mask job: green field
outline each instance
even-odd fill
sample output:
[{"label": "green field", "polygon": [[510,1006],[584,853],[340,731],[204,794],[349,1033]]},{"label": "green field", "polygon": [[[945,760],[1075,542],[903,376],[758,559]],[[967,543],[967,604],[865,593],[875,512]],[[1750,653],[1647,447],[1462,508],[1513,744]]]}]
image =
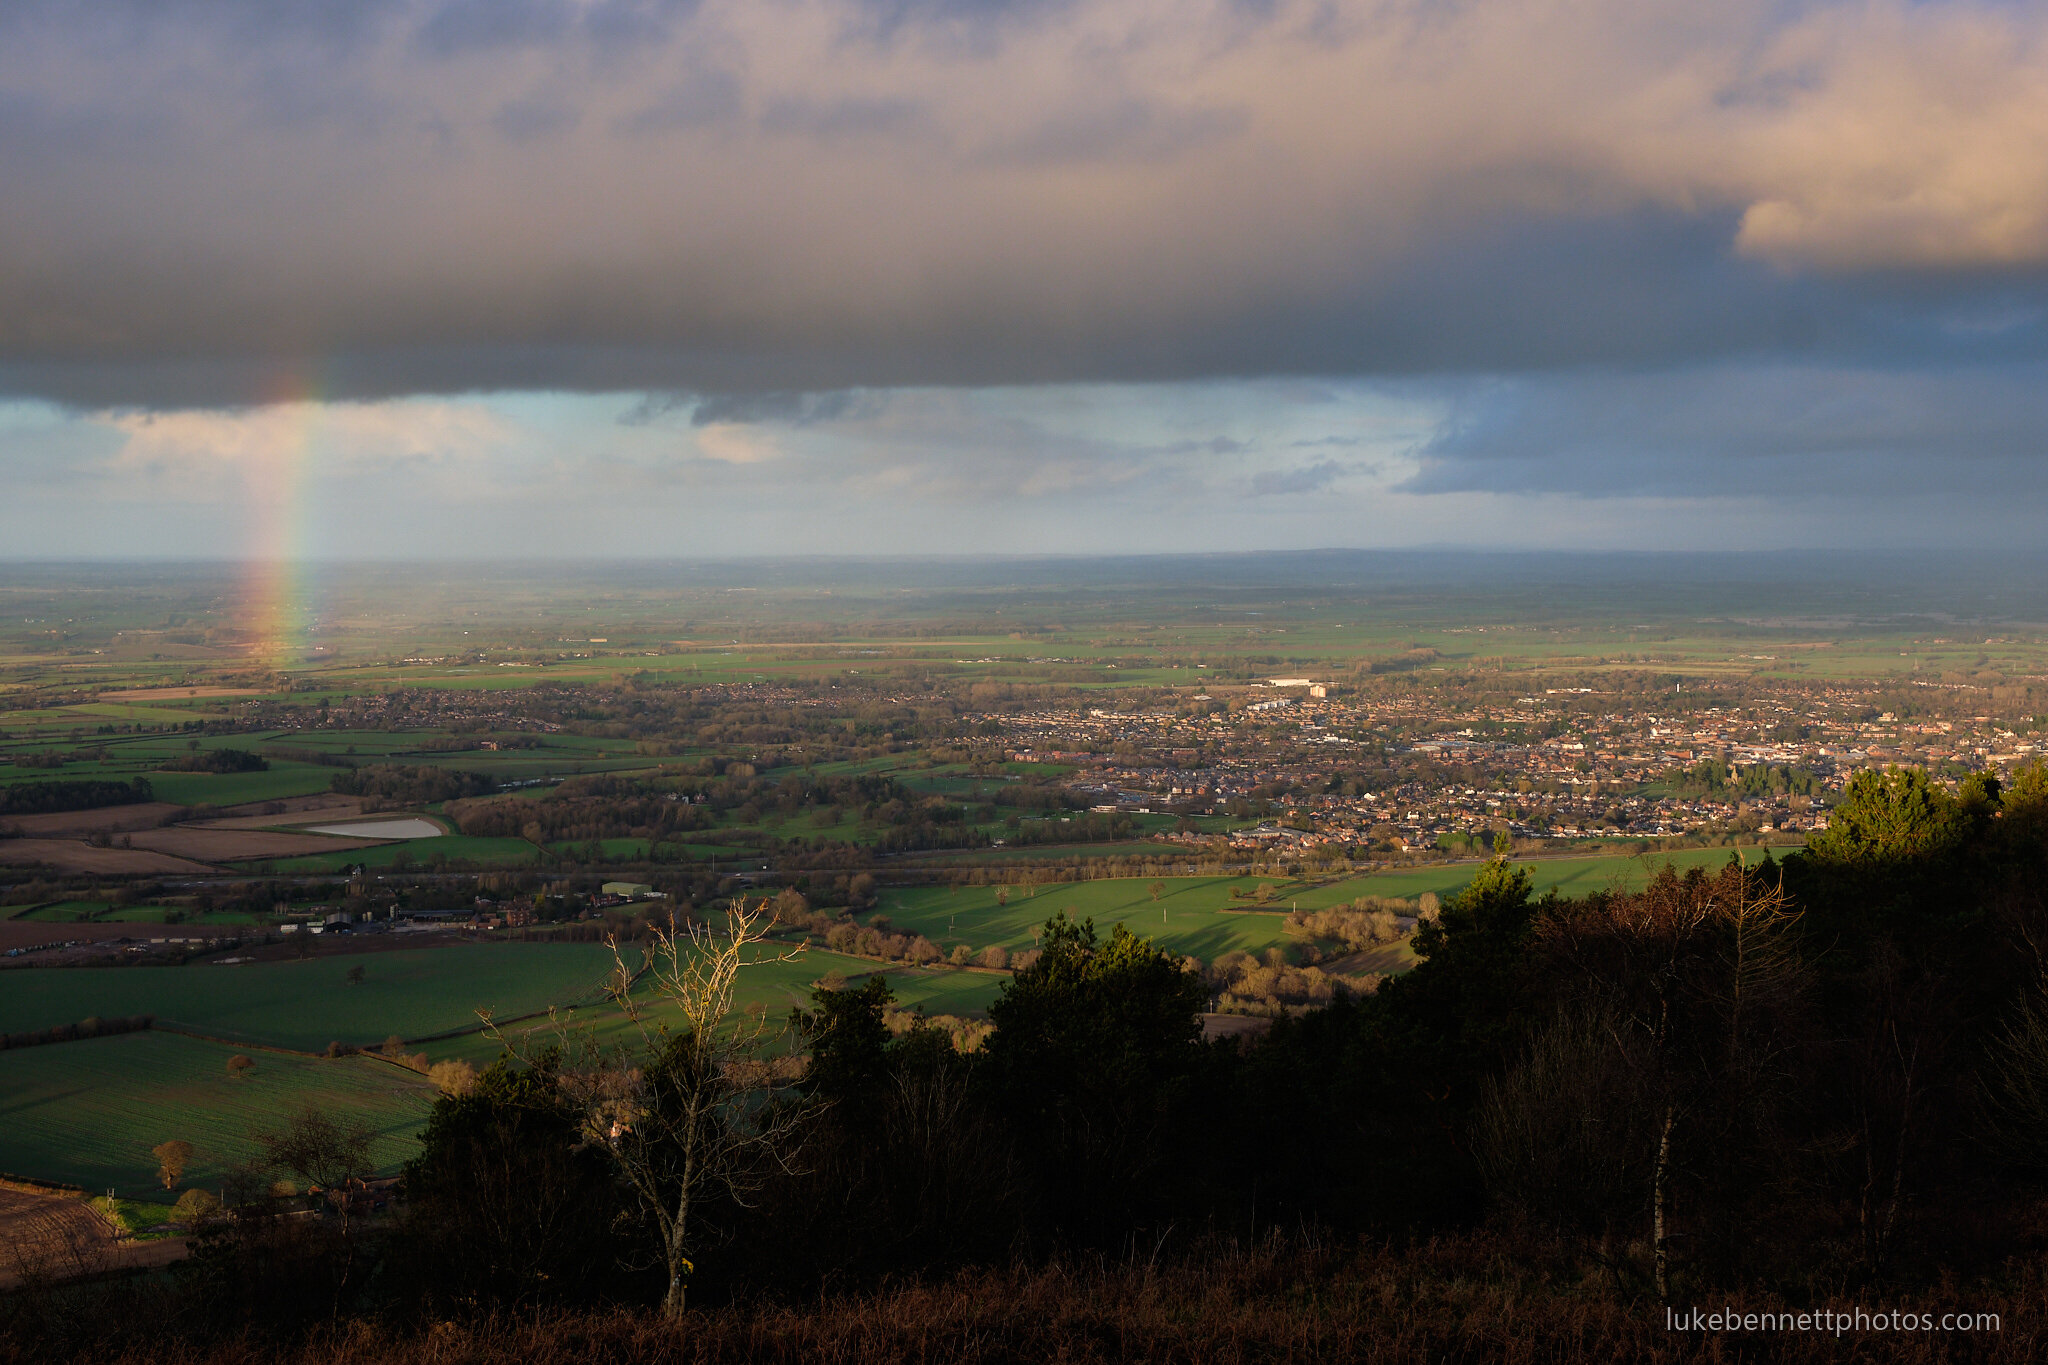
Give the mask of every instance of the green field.
[{"label": "green field", "polygon": [[322,766],[273,761],[268,771],[228,774],[180,773],[145,773],[156,799],[184,805],[226,806],[314,794],[331,790],[333,770]]},{"label": "green field", "polygon": [[[600,856],[605,860],[617,862],[645,862],[651,859],[649,840],[622,837],[596,840],[601,849]],[[582,855],[592,841],[571,841],[556,841],[549,845],[550,850],[559,854]],[[535,851],[533,845],[525,844],[529,860]]]},{"label": "green field", "polygon": [[[1158,879],[1164,889],[1156,902],[1150,890],[1154,879],[1100,879],[1076,883],[1009,887],[1007,905],[998,904],[996,886],[891,888],[881,892],[880,909],[898,931],[924,934],[944,950],[962,942],[977,950],[996,944],[1014,951],[1032,945],[1034,931],[1063,909],[1077,918],[1093,918],[1101,935],[1120,923],[1172,950],[1211,961],[1229,951],[1257,952],[1293,941],[1281,923],[1289,909],[1323,909],[1368,895],[1413,898],[1430,891],[1447,897],[1470,883],[1476,865],[1466,863],[1316,882],[1270,877],[1171,877]],[[1539,894],[1555,887],[1562,896],[1641,886],[1660,866],[1719,868],[1732,855],[1728,849],[1703,849],[1633,858],[1619,856],[1530,860],[1524,863]],[[1272,898],[1260,909],[1251,899],[1232,899],[1230,891],[1255,892],[1261,885],[1272,888]]]},{"label": "green field", "polygon": [[[485,1006],[506,1017],[588,997],[601,985],[611,958],[602,944],[462,944],[461,945],[229,966],[194,963],[179,967],[16,969],[0,975],[0,1032],[26,1031],[85,1019],[149,1014],[224,1037],[308,1051],[320,1051],[331,1041],[373,1045],[393,1034],[409,1038],[475,1025],[475,1009]],[[358,965],[366,972],[362,984],[349,985],[344,975]]]},{"label": "green field", "polygon": [[[1667,863],[1682,872],[1695,866],[1714,871],[1725,865],[1738,851],[1728,848],[1678,850],[1634,856],[1610,855],[1587,857],[1535,858],[1517,860],[1517,865],[1526,868],[1538,895],[1555,888],[1561,896],[1581,896],[1597,891],[1640,888]],[[1341,891],[1302,894],[1303,908],[1318,908],[1367,894],[1413,898],[1429,890],[1445,896],[1468,886],[1476,867],[1470,863],[1374,874],[1341,883]],[[1739,855],[1752,866],[1760,861],[1764,851],[1746,847]],[[1783,847],[1771,849],[1771,857],[1781,859],[1794,849]]]},{"label": "green field", "polygon": [[438,858],[494,866],[533,864],[540,851],[532,844],[520,838],[445,835],[433,838],[405,840],[379,846],[289,858],[243,860],[241,866],[260,864],[277,873],[324,873],[360,864],[370,868],[388,868],[399,862],[421,867]]},{"label": "green field", "polygon": [[[927,1015],[982,1015],[1007,979],[1007,975],[942,967],[922,968],[886,964],[811,947],[789,961],[763,961],[741,973],[735,1000],[740,1009],[758,1005],[777,1026],[792,1008],[810,1008],[812,993],[828,973],[836,971],[853,987],[873,974],[887,978],[901,1008],[922,1008]],[[480,1032],[426,1044],[423,1049],[432,1059],[461,1058],[483,1067],[501,1054],[503,1045],[486,1034]],[[594,1027],[599,1038],[610,1044],[630,1037],[621,1012],[608,1003],[561,1016],[574,1028]],[[533,1021],[506,1029],[523,1046],[544,1044],[555,1035],[553,1022]],[[656,1022],[674,1017],[658,1005],[648,1016]],[[768,944],[763,954],[786,952],[790,944]],[[644,983],[636,992],[644,1001],[651,996]]]},{"label": "green field", "polygon": [[[17,922],[80,923],[86,922],[152,924],[176,923],[191,925],[247,925],[255,923],[254,917],[246,913],[219,911],[199,913],[166,906],[133,905],[116,908],[104,901],[66,901],[40,907],[12,916]],[[177,921],[167,918],[176,915]]]},{"label": "green field", "polygon": [[257,1155],[248,1130],[280,1123],[298,1106],[314,1105],[347,1111],[371,1123],[378,1136],[372,1153],[380,1170],[392,1171],[409,1155],[433,1096],[423,1077],[368,1059],[313,1060],[271,1053],[255,1053],[257,1065],[245,1079],[232,1079],[225,1066],[235,1049],[172,1034],[148,1032],[0,1052],[0,1170],[138,1198],[165,1196],[155,1181],[151,1146],[176,1137],[191,1142],[196,1150],[187,1185],[216,1184],[226,1166]]}]

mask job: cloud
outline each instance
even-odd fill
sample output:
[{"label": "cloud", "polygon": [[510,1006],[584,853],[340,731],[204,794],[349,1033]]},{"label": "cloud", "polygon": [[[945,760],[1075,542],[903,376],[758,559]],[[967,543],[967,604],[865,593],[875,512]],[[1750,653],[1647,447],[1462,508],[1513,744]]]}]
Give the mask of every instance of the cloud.
[{"label": "cloud", "polygon": [[703,426],[714,423],[756,423],[773,422],[795,425],[809,425],[837,420],[851,412],[859,398],[851,392],[806,393],[772,392],[711,395],[696,399],[691,416],[692,425]]},{"label": "cloud", "polygon": [[1327,489],[1339,478],[1350,471],[1349,467],[1336,461],[1324,461],[1316,464],[1288,469],[1263,471],[1252,476],[1250,484],[1252,495],[1257,496],[1315,493]]},{"label": "cloud", "polygon": [[473,464],[507,443],[513,428],[489,409],[472,403],[417,400],[374,404],[298,401],[237,410],[110,411],[89,419],[120,437],[105,466],[123,477],[144,477],[161,493],[166,484],[199,489],[224,476],[358,476],[453,462]]},{"label": "cloud", "polygon": [[356,557],[882,553],[1025,554],[1438,545],[1653,549],[2032,544],[2048,504],[2039,434],[2047,423],[2048,365],[2033,363],[1940,372],[1745,364],[1662,372],[1592,372],[1383,383],[1301,380],[863,391],[828,414],[803,397],[694,426],[695,398],[648,422],[620,423],[622,395],[524,392],[366,402],[281,403],[237,409],[73,411],[42,403],[0,403],[0,540],[12,555],[75,556],[81,543],[120,553],[210,557],[246,551]]},{"label": "cloud", "polygon": [[1888,498],[1907,508],[1936,494],[1994,499],[2007,509],[2048,506],[2048,365],[2031,363],[1944,369],[1794,365],[1731,365],[1650,373],[1613,371],[1513,378],[1458,386],[1439,431],[1416,450],[1414,473],[1400,486],[1419,495],[1481,490],[1512,494],[1568,493],[1594,499],[1650,496],[1692,498],[1753,494],[1839,504]]},{"label": "cloud", "polygon": [[1488,372],[1771,356],[1947,363],[1960,345],[2000,362],[2043,354],[2039,326],[1957,333],[1944,320],[1996,300],[2023,314],[2048,304],[2048,11],[1985,0],[1514,1],[1453,7],[1422,0],[1067,0],[795,0],[334,0],[280,5],[20,0],[0,12],[0,387],[77,403],[215,407],[261,401],[315,362],[341,397],[522,387],[713,392],[1172,379],[1220,375]]},{"label": "cloud", "polygon": [[491,120],[491,126],[512,142],[524,142],[561,135],[574,129],[580,120],[579,111],[563,102],[541,94],[511,101],[500,107]]},{"label": "cloud", "polygon": [[732,424],[718,423],[704,426],[696,433],[696,448],[708,459],[731,465],[753,465],[776,459],[782,453],[773,439],[747,426]]}]

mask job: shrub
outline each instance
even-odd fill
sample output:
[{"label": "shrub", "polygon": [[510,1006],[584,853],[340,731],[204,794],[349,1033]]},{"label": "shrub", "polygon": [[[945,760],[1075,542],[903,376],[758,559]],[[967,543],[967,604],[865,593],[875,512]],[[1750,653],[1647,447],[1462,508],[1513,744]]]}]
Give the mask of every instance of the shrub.
[{"label": "shrub", "polygon": [[209,1191],[197,1187],[186,1190],[180,1197],[174,1207],[175,1216],[188,1227],[198,1227],[211,1219],[220,1209],[220,1200]]},{"label": "shrub", "polygon": [[125,1017],[106,1018],[92,1016],[76,1024],[58,1025],[43,1029],[0,1035],[0,1050],[6,1050],[59,1043],[145,1030],[153,1026],[153,1015],[138,1015]]},{"label": "shrub", "polygon": [[458,1098],[470,1095],[476,1087],[477,1071],[467,1060],[454,1059],[434,1064],[427,1070],[428,1077],[443,1094]]}]

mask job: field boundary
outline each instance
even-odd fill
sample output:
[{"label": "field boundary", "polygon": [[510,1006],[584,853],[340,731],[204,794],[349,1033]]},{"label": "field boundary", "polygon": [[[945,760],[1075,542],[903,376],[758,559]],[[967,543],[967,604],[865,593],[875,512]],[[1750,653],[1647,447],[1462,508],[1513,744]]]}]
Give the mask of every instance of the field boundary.
[{"label": "field boundary", "polygon": [[[538,1009],[504,1019],[493,1018],[487,1023],[420,1036],[404,1040],[407,1045],[445,1041],[488,1032],[491,1027],[520,1023],[532,1019],[548,1016],[558,1010],[583,1008],[580,1003],[573,1001],[565,1003],[553,1003]],[[628,977],[627,990],[651,969],[651,956],[643,950],[643,963]],[[601,996],[588,1002],[592,1007],[604,1003]]]},{"label": "field boundary", "polygon": [[0,1187],[13,1188],[25,1193],[73,1195],[84,1197],[89,1193],[84,1187],[62,1182],[56,1182],[0,1171]]},{"label": "field boundary", "polygon": [[544,1017],[556,1010],[565,1008],[574,1009],[579,1006],[571,1005],[552,1005],[504,1019],[493,1018],[490,1023],[438,1032],[404,1040],[407,1045],[445,1041],[488,1032],[491,1027],[519,1023],[532,1019]]},{"label": "field boundary", "polygon": [[13,911],[4,917],[7,921],[22,920],[38,911],[64,903],[64,899],[60,899],[27,905]]},{"label": "field boundary", "polygon": [[316,1060],[326,1060],[328,1054],[294,1049],[280,1045],[256,1041],[248,1037],[233,1038],[204,1031],[198,1027],[168,1020],[157,1019],[152,1027],[157,1030],[229,1047],[241,1047]]}]

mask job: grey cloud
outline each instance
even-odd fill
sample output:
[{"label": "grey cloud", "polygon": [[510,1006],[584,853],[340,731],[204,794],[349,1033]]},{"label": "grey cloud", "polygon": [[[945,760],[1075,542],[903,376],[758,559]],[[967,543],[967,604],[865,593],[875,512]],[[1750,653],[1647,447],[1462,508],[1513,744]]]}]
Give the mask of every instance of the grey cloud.
[{"label": "grey cloud", "polygon": [[1025,165],[1114,160],[1162,160],[1236,136],[1250,126],[1250,115],[1241,108],[1175,107],[1144,99],[1122,99],[1102,107],[1062,112],[1017,138],[997,145],[983,155],[991,163]]},{"label": "grey cloud", "polygon": [[1476,387],[1462,396],[1442,430],[1418,452],[1419,466],[1406,491],[1566,492],[1590,496],[1724,496],[1741,494],[1858,497],[1916,496],[1934,487],[1951,494],[1997,495],[2034,504],[2048,498],[2048,366],[2035,363],[1963,369],[1818,368],[1804,365],[1724,366],[1662,373],[1610,372],[1527,376]]},{"label": "grey cloud", "polygon": [[573,130],[581,120],[580,113],[570,105],[548,96],[539,95],[513,101],[501,106],[491,119],[491,124],[501,135],[514,142],[523,142],[560,135]]},{"label": "grey cloud", "polygon": [[847,97],[823,102],[803,95],[772,100],[764,109],[758,122],[765,131],[777,134],[796,134],[820,140],[880,136],[921,128],[929,123],[927,111],[916,101],[891,98]]},{"label": "grey cloud", "polygon": [[803,427],[836,421],[857,411],[860,396],[850,392],[815,392],[769,391],[714,394],[652,393],[644,395],[618,419],[623,426],[649,426],[674,413],[688,411],[690,425],[698,427],[722,423]]},{"label": "grey cloud", "polygon": [[696,9],[698,0],[597,0],[594,4],[572,0],[445,0],[423,7],[413,30],[413,44],[422,52],[438,60],[466,58],[511,50],[554,47],[572,39],[586,43],[599,53],[614,54],[632,47],[665,44]]},{"label": "grey cloud", "polygon": [[689,80],[671,87],[651,103],[615,120],[613,129],[627,136],[648,136],[696,129],[730,120],[739,112],[742,102],[742,86],[738,78],[730,72],[710,70],[693,75]]},{"label": "grey cloud", "polygon": [[1312,493],[1326,490],[1338,479],[1351,471],[1350,467],[1335,461],[1324,461],[1316,464],[1284,470],[1261,471],[1252,477],[1250,486],[1253,496],[1265,496]]},{"label": "grey cloud", "polygon": [[1255,448],[1250,443],[1229,437],[1215,437],[1204,440],[1176,442],[1157,448],[1156,453],[1163,455],[1232,455],[1248,453]]},{"label": "grey cloud", "polygon": [[843,391],[826,393],[775,392],[705,396],[696,402],[691,417],[692,425],[701,427],[715,423],[775,423],[803,426],[838,420],[855,410],[856,395]]},{"label": "grey cloud", "polygon": [[0,389],[81,403],[214,404],[256,401],[308,381],[339,397],[517,387],[741,393],[1263,375],[1422,375],[1804,359],[1820,365],[2004,365],[2048,356],[2048,139],[2037,138],[2048,16],[1978,0],[1915,9],[1895,32],[1836,7],[1739,0],[1704,12],[1673,0],[1441,7],[1424,0],[1208,0],[1163,10],[1131,0],[824,0],[784,7],[725,0],[397,0],[75,5],[23,0],[0,13]]},{"label": "grey cloud", "polygon": [[431,9],[417,26],[413,38],[421,50],[434,57],[444,59],[467,56],[505,48],[541,45],[560,41],[573,27],[578,7],[569,0],[454,0]]},{"label": "grey cloud", "polygon": [[964,48],[984,56],[995,52],[1005,29],[1031,25],[1080,7],[1082,0],[859,0],[850,7],[847,29],[877,42],[890,43],[910,34],[924,39],[937,35],[961,43]]}]

